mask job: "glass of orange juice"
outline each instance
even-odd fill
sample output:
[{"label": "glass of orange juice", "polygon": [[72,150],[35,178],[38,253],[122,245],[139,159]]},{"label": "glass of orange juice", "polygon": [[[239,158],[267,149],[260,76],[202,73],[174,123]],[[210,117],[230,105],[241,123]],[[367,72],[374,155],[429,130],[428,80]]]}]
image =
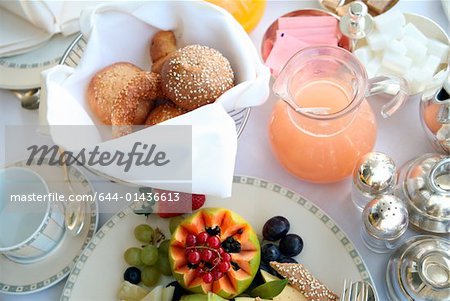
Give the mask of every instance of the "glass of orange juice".
[{"label": "glass of orange juice", "polygon": [[287,170],[302,179],[316,183],[336,182],[350,175],[359,157],[372,150],[376,139],[376,119],[372,110],[366,99],[367,96],[385,92],[394,95],[391,101],[384,105],[381,112],[384,117],[391,116],[407,98],[407,83],[402,79],[391,77],[378,77],[369,80],[362,64],[348,51],[339,47],[320,46],[303,49],[290,59],[274,83],[273,90],[281,99],[276,102],[269,126],[269,136],[273,151],[280,162]]}]

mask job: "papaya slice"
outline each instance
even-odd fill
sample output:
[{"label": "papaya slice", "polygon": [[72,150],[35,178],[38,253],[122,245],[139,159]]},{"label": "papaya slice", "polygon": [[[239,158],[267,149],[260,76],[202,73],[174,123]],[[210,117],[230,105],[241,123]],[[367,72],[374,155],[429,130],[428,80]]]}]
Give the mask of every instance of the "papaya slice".
[{"label": "papaya slice", "polygon": [[203,208],[182,221],[173,233],[169,249],[169,259],[174,277],[183,287],[193,293],[204,294],[211,292],[227,299],[235,297],[247,289],[258,271],[260,262],[260,245],[256,233],[248,222],[238,214],[230,210],[222,208]]}]

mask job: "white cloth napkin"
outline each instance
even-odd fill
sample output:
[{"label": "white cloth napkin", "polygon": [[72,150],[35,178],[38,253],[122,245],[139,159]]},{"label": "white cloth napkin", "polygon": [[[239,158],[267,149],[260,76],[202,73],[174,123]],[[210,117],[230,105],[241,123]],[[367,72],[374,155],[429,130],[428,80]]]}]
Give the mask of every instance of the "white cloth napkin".
[{"label": "white cloth napkin", "polygon": [[27,52],[39,46],[43,43],[51,38],[54,34],[61,33],[64,35],[69,35],[79,31],[79,19],[81,10],[89,6],[98,4],[101,1],[61,1],[39,0],[32,1],[28,0],[10,0],[6,1],[0,1],[0,57],[11,56]]},{"label": "white cloth napkin", "polygon": [[[252,42],[246,33],[229,13],[203,1],[163,1],[157,2],[112,4],[100,5],[83,12],[80,21],[82,33],[88,38],[88,44],[79,65],[75,69],[64,66],[57,66],[43,73],[43,78],[40,114],[42,124],[57,125],[93,125],[98,123],[90,111],[85,98],[86,88],[92,76],[103,67],[119,61],[128,61],[149,71],[151,65],[148,48],[152,37],[158,30],[174,30],[178,46],[197,43],[219,49],[230,61],[236,77],[236,86],[225,93],[214,103],[162,123],[166,125],[192,125],[192,188],[186,189],[175,184],[155,186],[161,188],[226,197],[231,194],[232,183],[237,145],[237,139],[234,121],[226,112],[238,108],[260,105],[268,98],[270,72],[262,63]],[[120,149],[121,145],[128,144],[132,141],[151,142],[151,127],[118,139],[105,141],[100,138],[100,133],[94,133],[89,137],[93,147],[100,144],[107,145],[109,149]],[[98,170],[115,178],[122,179],[138,184],[145,178],[145,170],[135,172],[131,175],[125,174],[119,169],[98,167]],[[55,143],[69,149],[77,148],[71,138],[54,130],[51,134]]]}]

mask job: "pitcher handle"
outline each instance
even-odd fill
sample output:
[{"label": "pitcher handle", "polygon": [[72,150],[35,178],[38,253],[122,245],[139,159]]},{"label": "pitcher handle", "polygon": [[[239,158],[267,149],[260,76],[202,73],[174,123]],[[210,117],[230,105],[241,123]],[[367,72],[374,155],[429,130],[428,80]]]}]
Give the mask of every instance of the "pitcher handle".
[{"label": "pitcher handle", "polygon": [[369,79],[369,87],[366,96],[371,96],[383,93],[389,94],[394,96],[387,104],[383,105],[381,111],[381,115],[385,118],[389,117],[395,113],[404,103],[408,97],[408,84],[405,79],[393,76],[380,76]]}]

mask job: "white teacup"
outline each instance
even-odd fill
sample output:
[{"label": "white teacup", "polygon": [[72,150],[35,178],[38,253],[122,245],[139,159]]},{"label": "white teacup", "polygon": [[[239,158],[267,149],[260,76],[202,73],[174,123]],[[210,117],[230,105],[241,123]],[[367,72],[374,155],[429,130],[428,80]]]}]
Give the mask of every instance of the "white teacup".
[{"label": "white teacup", "polygon": [[[17,167],[10,167],[0,171],[0,252],[12,260],[21,263],[27,263],[37,261],[50,252],[60,241],[64,233],[64,208],[62,204],[57,202],[48,201],[49,190],[47,185],[43,178],[38,174],[30,169]],[[47,201],[42,201],[43,196],[47,196]],[[42,196],[40,201],[38,201],[38,195]],[[33,202],[33,193],[35,197]]]}]

